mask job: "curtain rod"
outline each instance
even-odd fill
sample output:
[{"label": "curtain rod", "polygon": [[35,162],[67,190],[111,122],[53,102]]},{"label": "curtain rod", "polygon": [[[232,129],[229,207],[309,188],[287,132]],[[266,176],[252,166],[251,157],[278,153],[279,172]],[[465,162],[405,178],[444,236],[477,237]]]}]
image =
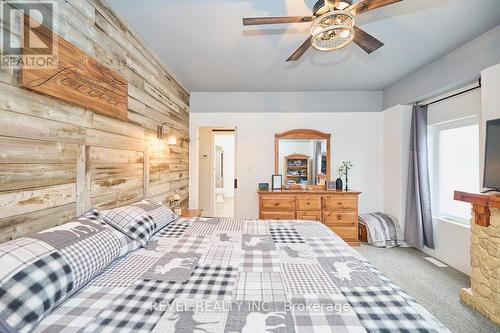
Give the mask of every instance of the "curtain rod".
[{"label": "curtain rod", "polygon": [[482,87],[481,78],[480,78],[478,82],[478,85],[465,90],[460,92],[458,92],[449,96],[447,96],[423,105],[420,105],[418,101],[416,104],[417,105],[424,106],[428,107],[429,106],[446,100],[452,98],[462,95],[471,91],[473,91]]}]

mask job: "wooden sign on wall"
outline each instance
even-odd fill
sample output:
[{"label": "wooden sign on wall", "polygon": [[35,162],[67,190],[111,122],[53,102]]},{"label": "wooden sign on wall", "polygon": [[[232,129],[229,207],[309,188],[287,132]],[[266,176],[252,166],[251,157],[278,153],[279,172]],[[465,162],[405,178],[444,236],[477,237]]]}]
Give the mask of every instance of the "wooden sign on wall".
[{"label": "wooden sign on wall", "polygon": [[[128,82],[120,75],[102,64],[59,36],[54,39],[58,44],[58,50],[57,57],[58,65],[54,68],[26,66],[22,66],[21,73],[21,86],[40,93],[46,94],[105,115],[121,119],[127,121],[128,103]],[[51,34],[55,34],[49,28],[44,28],[41,36],[42,42],[49,42]],[[31,54],[36,53],[36,48],[22,51]],[[28,23],[25,19],[25,28]]]}]

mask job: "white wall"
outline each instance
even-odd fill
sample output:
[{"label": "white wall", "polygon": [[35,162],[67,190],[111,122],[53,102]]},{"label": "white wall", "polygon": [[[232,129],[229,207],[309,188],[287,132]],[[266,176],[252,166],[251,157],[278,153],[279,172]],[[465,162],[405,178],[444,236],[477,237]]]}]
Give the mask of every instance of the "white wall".
[{"label": "white wall", "polygon": [[[332,177],[337,176],[334,172],[342,160],[351,160],[355,166],[350,174],[350,184],[352,188],[363,192],[360,197],[360,212],[380,211],[383,207],[382,134],[382,124],[383,116],[382,112],[356,113],[252,113],[200,113],[192,112],[190,118],[191,145],[197,144],[197,131],[199,127],[212,127],[237,128],[236,135],[237,175],[239,182],[239,188],[236,197],[236,203],[239,208],[238,217],[249,218],[258,218],[258,208],[257,183],[262,182],[271,182],[271,176],[274,172],[274,134],[292,129],[307,128],[332,133],[332,161],[331,165]],[[198,207],[198,157],[194,148],[190,152],[190,207]]]},{"label": "white wall", "polygon": [[383,93],[374,91],[365,92],[351,91],[334,91],[322,92],[301,91],[297,92],[192,92],[190,99],[191,113],[210,112],[263,112],[267,113],[284,112],[288,113],[295,112],[324,112],[328,113],[335,112],[379,112],[383,110]]},{"label": "white wall", "polygon": [[406,201],[406,193],[408,173],[410,133],[411,125],[411,106],[403,105],[397,105],[383,112],[384,140],[383,148],[384,154],[384,212],[396,218],[400,224],[402,230],[404,230]]},{"label": "white wall", "polygon": [[447,54],[433,62],[406,76],[399,81],[384,90],[384,109],[400,104],[408,104],[423,100],[437,95],[446,93],[478,80],[482,69],[500,63],[500,24],[498,26],[480,36],[465,44],[456,50]]},{"label": "white wall", "polygon": [[[395,106],[384,111],[384,211],[398,217],[403,228],[405,223],[405,214],[408,168],[410,131],[411,127],[411,106]],[[470,232],[469,227],[449,220],[434,217],[433,225],[435,249],[424,248],[423,251],[465,273],[470,275]],[[481,92],[477,90],[431,106],[428,111],[428,124],[431,125],[457,119],[479,115],[481,108]]]},{"label": "white wall", "polygon": [[[458,269],[467,274],[470,274],[470,226],[462,224],[436,216],[438,212],[434,212],[433,227],[434,235],[435,249],[424,248],[423,251]],[[481,109],[481,90],[473,90],[475,91],[456,97],[452,98],[437,104],[431,105],[428,110],[428,125],[432,125],[473,116],[479,116]],[[432,157],[428,160],[432,163]]]},{"label": "white wall", "polygon": [[481,169],[480,167],[481,185],[483,180],[484,160],[486,128],[486,121],[494,119],[500,118],[500,64],[482,70],[481,75],[482,79],[481,100],[480,127],[480,142],[481,146],[480,153]]}]

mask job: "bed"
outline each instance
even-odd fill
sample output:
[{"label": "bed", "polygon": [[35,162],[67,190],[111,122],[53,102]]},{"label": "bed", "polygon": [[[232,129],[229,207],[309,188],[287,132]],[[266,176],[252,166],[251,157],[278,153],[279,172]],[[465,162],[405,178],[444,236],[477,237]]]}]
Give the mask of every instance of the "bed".
[{"label": "bed", "polygon": [[156,233],[146,245],[118,259],[55,309],[35,327],[36,332],[253,332],[449,332],[443,325],[324,225],[316,222],[195,218],[179,218]]}]

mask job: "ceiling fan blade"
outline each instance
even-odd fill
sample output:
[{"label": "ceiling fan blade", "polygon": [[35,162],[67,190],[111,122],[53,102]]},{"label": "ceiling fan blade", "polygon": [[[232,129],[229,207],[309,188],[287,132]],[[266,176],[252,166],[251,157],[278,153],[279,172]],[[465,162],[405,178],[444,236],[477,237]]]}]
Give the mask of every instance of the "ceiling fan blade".
[{"label": "ceiling fan blade", "polygon": [[325,0],[325,4],[331,8],[332,9],[337,7],[340,1],[341,0]]},{"label": "ceiling fan blade", "polygon": [[307,16],[291,16],[287,17],[263,17],[247,18],[243,18],[243,25],[246,26],[258,25],[271,24],[296,23],[300,23],[311,22],[313,19],[313,17]]},{"label": "ceiling fan blade", "polygon": [[286,60],[286,62],[295,61],[296,61],[301,58],[301,57],[311,46],[311,36],[309,36],[299,48]]},{"label": "ceiling fan blade", "polygon": [[356,15],[373,10],[378,8],[396,3],[401,1],[403,0],[364,0],[355,4],[350,7],[350,11],[355,15]]},{"label": "ceiling fan blade", "polygon": [[384,43],[383,43],[357,26],[354,26],[355,33],[354,42],[360,47],[367,53],[370,54],[376,50],[384,45]]}]

